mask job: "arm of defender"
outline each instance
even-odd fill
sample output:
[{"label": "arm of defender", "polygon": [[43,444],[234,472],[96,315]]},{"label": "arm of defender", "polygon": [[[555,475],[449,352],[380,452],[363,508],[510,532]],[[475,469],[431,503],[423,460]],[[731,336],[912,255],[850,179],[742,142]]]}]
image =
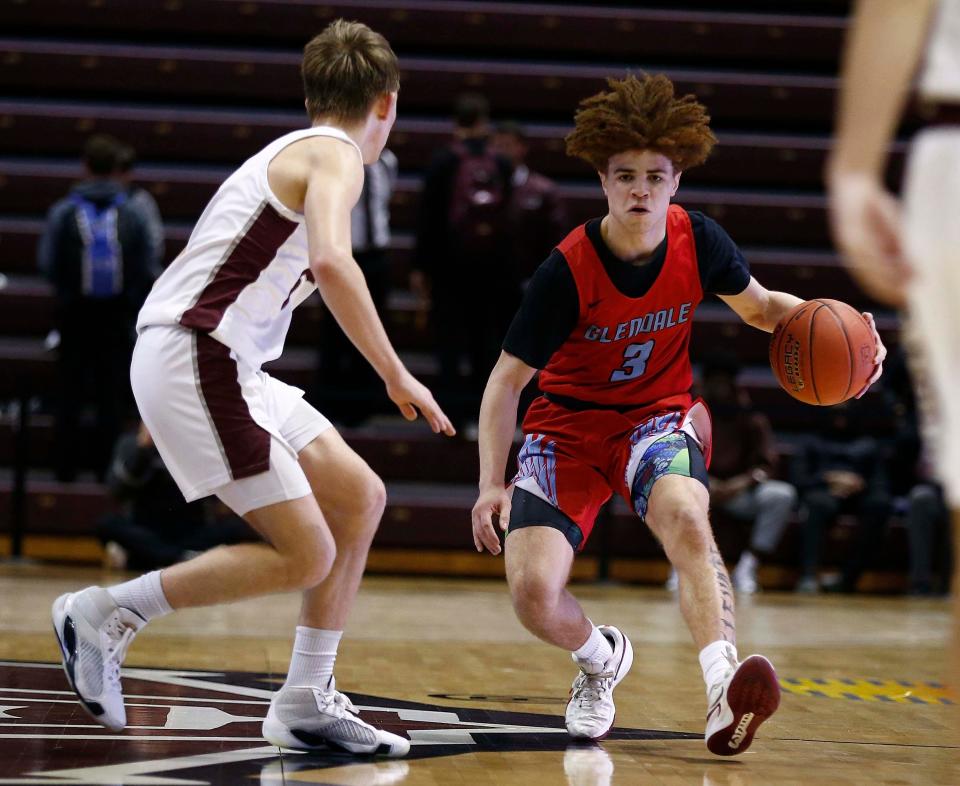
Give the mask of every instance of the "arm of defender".
[{"label": "arm of defender", "polygon": [[479,427],[480,492],[472,513],[473,536],[477,550],[482,551],[484,547],[492,554],[500,554],[501,546],[492,522],[493,515],[498,514],[501,529],[506,529],[510,512],[510,495],[504,487],[503,479],[516,425],[518,405],[521,392],[537,371],[519,359],[505,352],[501,352],[500,358],[492,371],[485,389],[481,405]]},{"label": "arm of defender", "polygon": [[350,212],[358,197],[362,186],[363,170],[354,150],[340,142],[319,139],[309,153],[304,208],[307,225],[310,266],[324,301],[348,337],[385,382],[388,394],[408,420],[416,419],[418,408],[436,433],[455,434],[452,424],[436,403],[430,392],[407,371],[391,344],[377,313],[361,270],[352,256],[350,225]]},{"label": "arm of defender", "polygon": [[850,272],[866,292],[876,299],[892,305],[903,305],[904,285],[911,271],[903,246],[899,202],[884,188],[883,172],[889,146],[908,95],[911,77],[919,60],[935,2],[931,0],[860,0],[856,7],[845,49],[837,117],[836,142],[826,170],[832,232]]},{"label": "arm of defender", "polygon": [[912,75],[920,58],[931,14],[936,5],[935,0],[858,0],[845,47],[841,78],[842,82],[838,106],[835,148],[829,163],[829,171],[857,171],[881,181],[888,148],[908,95]]}]

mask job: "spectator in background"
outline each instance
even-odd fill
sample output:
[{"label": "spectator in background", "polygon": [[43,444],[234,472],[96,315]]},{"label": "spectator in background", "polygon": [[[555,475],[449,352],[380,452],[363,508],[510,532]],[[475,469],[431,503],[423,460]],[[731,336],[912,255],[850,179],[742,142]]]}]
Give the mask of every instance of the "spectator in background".
[{"label": "spectator in background", "polygon": [[[390,217],[390,203],[398,175],[398,159],[389,149],[384,149],[378,161],[364,167],[364,181],[360,198],[351,213],[351,238],[354,257],[363,273],[377,312],[385,316],[391,283],[390,244],[391,240]],[[373,369],[347,338],[331,314],[327,312],[324,319],[320,344],[319,379],[316,396],[318,407],[329,417],[346,425],[357,425],[375,412],[377,401],[383,399],[382,384]]]},{"label": "spectator in background", "polygon": [[147,225],[151,257],[150,264],[156,278],[163,269],[165,240],[162,218],[156,201],[149,191],[133,182],[133,169],[136,163],[136,151],[131,146],[122,144],[119,146],[115,176],[126,193],[131,207],[140,211]]},{"label": "spectator in background", "polygon": [[820,588],[818,573],[822,538],[841,513],[854,514],[858,520],[857,530],[843,565],[840,579],[826,588],[847,592],[854,592],[861,573],[881,545],[892,507],[882,444],[858,423],[860,402],[848,402],[831,408],[822,435],[811,435],[803,442],[794,465],[794,482],[800,492],[802,523],[801,577],[797,587],[798,592],[817,592]]},{"label": "spectator in background", "polygon": [[50,209],[38,248],[38,267],[53,284],[56,303],[56,330],[59,334],[56,428],[57,478],[62,481],[74,480],[79,462],[78,422],[85,402],[85,384],[92,383],[97,422],[92,443],[94,469],[101,481],[106,473],[113,444],[118,436],[126,403],[130,400],[129,369],[135,318],[154,279],[149,227],[141,211],[132,205],[126,191],[115,178],[121,145],[114,138],[99,134],[87,140],[82,156],[87,176]]},{"label": "spectator in background", "polygon": [[[456,100],[454,139],[435,155],[425,174],[418,223],[416,247],[411,285],[414,291],[430,297],[432,329],[441,373],[440,396],[458,427],[476,421],[480,398],[488,375],[499,355],[501,343],[520,298],[519,277],[513,260],[509,218],[512,165],[489,146],[489,104],[483,96],[465,93]],[[461,380],[460,363],[465,356],[470,367],[468,380]]]},{"label": "spectator in background", "polygon": [[[929,457],[921,439],[916,397],[902,345],[888,355],[882,393],[889,412],[887,419],[895,428],[889,446],[888,470],[890,492],[895,495],[894,506],[905,518],[909,548],[909,575],[908,592],[914,596],[947,592],[950,569],[949,517],[942,488],[934,478]],[[934,580],[934,566],[939,569],[939,583]]]},{"label": "spectator in background", "polygon": [[[944,595],[948,593],[952,568],[950,540],[950,518],[942,487],[931,479],[915,484],[909,493],[906,514],[907,532],[909,547],[909,576],[908,593],[915,596]],[[935,569],[938,575],[935,580]]]},{"label": "spectator in background", "polygon": [[526,132],[520,125],[510,120],[497,125],[491,141],[492,149],[511,162],[513,167],[511,200],[509,204],[510,226],[517,274],[524,285],[545,257],[565,235],[568,223],[565,208],[556,183],[545,176],[530,170],[526,160],[529,148]]},{"label": "spectator in background", "polygon": [[[754,410],[747,391],[736,383],[740,365],[734,356],[716,353],[703,365],[701,392],[711,410],[713,418],[713,450],[709,473],[711,506],[737,519],[752,522],[750,539],[730,577],[736,591],[750,595],[758,590],[757,571],[761,561],[773,553],[779,543],[797,500],[797,491],[790,483],[774,479],[778,465],[778,457],[769,420],[765,415]],[[676,575],[673,570],[667,589],[676,590]]]},{"label": "spectator in background", "polygon": [[106,516],[99,524],[99,534],[105,545],[109,568],[143,571],[150,570],[174,564],[218,545],[258,540],[256,536],[243,520],[232,514],[222,518],[214,518],[210,498],[187,503],[163,463],[145,426],[141,423],[137,431],[125,434],[118,439],[106,481],[114,497],[125,505],[123,513]]}]

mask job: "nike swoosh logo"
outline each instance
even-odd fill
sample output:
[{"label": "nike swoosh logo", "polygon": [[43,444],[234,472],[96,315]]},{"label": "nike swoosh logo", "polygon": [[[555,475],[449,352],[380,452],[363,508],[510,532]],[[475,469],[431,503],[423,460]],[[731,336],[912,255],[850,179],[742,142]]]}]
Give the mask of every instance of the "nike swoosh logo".
[{"label": "nike swoosh logo", "polygon": [[591,302],[587,304],[588,309],[591,309],[595,307],[600,303],[602,302],[602,298],[595,301]]},{"label": "nike swoosh logo", "polygon": [[707,714],[706,719],[708,723],[715,710],[719,714],[720,711],[721,701],[719,698],[716,703],[711,707]]}]

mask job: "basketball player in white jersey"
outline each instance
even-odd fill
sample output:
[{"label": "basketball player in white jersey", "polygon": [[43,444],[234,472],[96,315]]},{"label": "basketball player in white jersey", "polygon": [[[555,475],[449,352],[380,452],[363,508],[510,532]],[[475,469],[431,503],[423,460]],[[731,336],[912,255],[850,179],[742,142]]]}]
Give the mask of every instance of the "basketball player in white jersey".
[{"label": "basketball player in white jersey", "polygon": [[377,161],[397,114],[398,62],[387,41],[364,25],[337,20],[305,46],[302,71],[311,128],[284,135],[248,160],[221,186],[199,220],[185,249],[156,283],[140,314],[131,377],[140,412],[167,466],[188,500],[215,494],[263,535],[264,543],[219,547],[194,559],[104,590],[96,586],[58,598],[52,610],[67,676],[86,710],[102,725],[118,731],[127,723],[118,672],[130,640],[147,622],[177,609],[227,602],[272,592],[303,590],[303,602],[287,681],[272,700],[262,731],[276,745],[303,749],[328,748],[401,757],[409,751],[409,740],[365,724],[348,698],[336,690],[332,671],[339,641],[363,572],[368,549],[386,503],[383,483],[297,390],[264,374],[261,364],[280,356],[293,309],[317,288],[344,331],[384,380],[387,392],[408,420],[421,412],[434,431],[452,435],[454,429],[429,392],[404,367],[387,338],[350,247],[350,212],[362,188],[363,164]]},{"label": "basketball player in white jersey", "polygon": [[[960,566],[960,308],[960,93],[960,0],[859,0],[846,49],[835,148],[827,171],[834,233],[850,269],[866,291],[879,300],[906,309],[905,334],[926,437],[952,512],[955,566]],[[886,157],[918,65],[920,69],[918,92],[929,109],[939,105],[937,115],[944,124],[923,129],[912,141],[904,183],[902,204],[884,189],[883,179]],[[951,664],[953,685],[960,686],[960,584],[954,571],[954,631]]]}]

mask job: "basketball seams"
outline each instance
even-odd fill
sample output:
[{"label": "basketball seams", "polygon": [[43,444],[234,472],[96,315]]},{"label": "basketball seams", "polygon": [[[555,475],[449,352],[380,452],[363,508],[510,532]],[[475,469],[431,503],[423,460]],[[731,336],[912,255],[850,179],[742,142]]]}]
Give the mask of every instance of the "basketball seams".
[{"label": "basketball seams", "polygon": [[781,327],[774,341],[774,356],[770,360],[777,360],[771,364],[777,379],[781,386],[786,390],[788,386],[788,381],[782,371],[782,365],[780,361],[782,355],[784,343],[789,333],[790,325],[801,318],[806,312],[810,304],[808,302]]},{"label": "basketball seams", "polygon": [[808,333],[805,345],[809,370],[810,382],[813,394],[817,404],[822,406],[822,404],[816,382],[815,366],[812,355],[812,348],[814,345],[814,331],[817,315],[824,305],[821,301],[816,300],[817,306],[811,314],[808,323]]},{"label": "basketball seams", "polygon": [[843,335],[848,357],[848,382],[844,393],[843,400],[847,400],[851,392],[855,368],[855,362],[853,342],[853,337],[847,332],[846,325],[843,319],[837,314],[829,303],[824,303],[824,305],[836,321]]}]

